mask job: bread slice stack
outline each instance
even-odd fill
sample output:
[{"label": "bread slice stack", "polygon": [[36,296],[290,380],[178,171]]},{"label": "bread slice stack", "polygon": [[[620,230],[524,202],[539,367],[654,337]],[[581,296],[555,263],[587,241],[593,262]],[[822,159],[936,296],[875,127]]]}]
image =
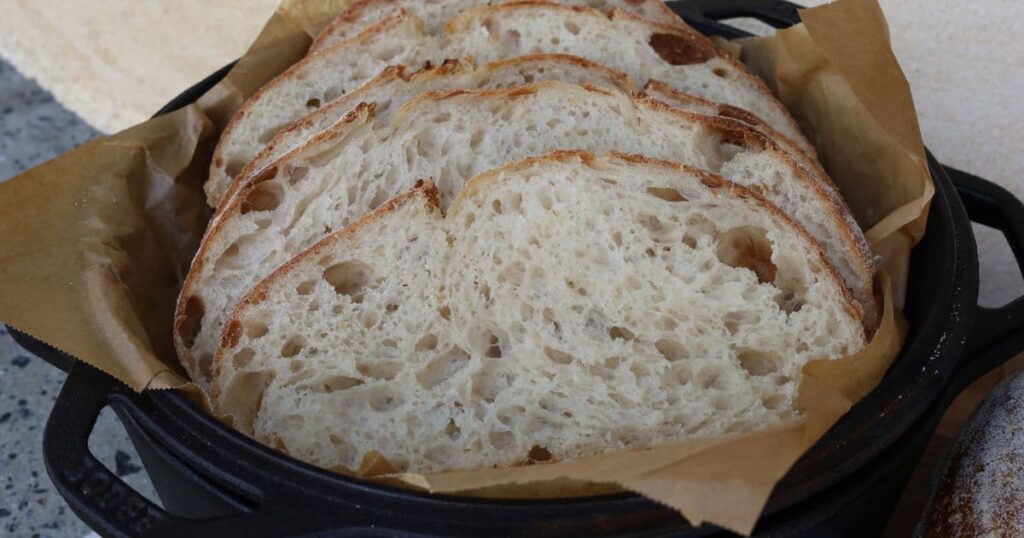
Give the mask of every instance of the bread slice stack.
[{"label": "bread slice stack", "polygon": [[240,431],[303,460],[331,468],[357,469],[365,455],[376,450],[400,471],[423,472],[515,465],[531,460],[557,461],[695,437],[756,430],[798,415],[795,399],[803,365],[812,359],[841,357],[861,349],[877,322],[872,261],[863,234],[796,123],[760,81],[657,1],[526,2],[363,0],[348,7],[317,38],[308,56],[251,97],[221,135],[206,190],[216,212],[180,294],[173,334],[182,365]]},{"label": "bread slice stack", "polygon": [[864,337],[849,300],[818,245],[786,216],[751,192],[698,169],[636,156],[562,152],[529,159],[477,176],[458,193],[445,216],[433,185],[425,184],[384,204],[295,257],[252,290],[233,313],[217,358],[216,394],[222,411],[233,414],[235,427],[294,456],[325,467],[359,468],[364,454],[380,450],[398,468],[417,473],[514,465],[537,456],[561,460],[692,436],[721,435],[792,417],[800,366],[812,358],[844,355],[861,347]]}]

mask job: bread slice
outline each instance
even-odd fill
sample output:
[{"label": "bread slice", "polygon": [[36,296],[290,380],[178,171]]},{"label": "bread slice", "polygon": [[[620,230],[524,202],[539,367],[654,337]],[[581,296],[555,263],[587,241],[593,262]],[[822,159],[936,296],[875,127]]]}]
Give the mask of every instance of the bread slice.
[{"label": "bread slice", "polygon": [[513,164],[473,179],[455,199],[445,219],[430,183],[406,193],[297,256],[250,292],[231,317],[217,359],[214,403],[240,431],[293,456],[323,467],[356,469],[369,451],[380,451],[398,471],[425,473],[561,460],[690,438],[756,430],[798,415],[795,401],[802,368],[811,359],[844,357],[864,346],[864,335],[845,290],[818,246],[800,227],[760,197],[701,170],[637,156],[561,152]]},{"label": "bread slice", "polygon": [[618,91],[549,81],[505,90],[474,91],[460,90],[423,95],[405,104],[387,124],[374,121],[374,107],[364,103],[338,124],[273,165],[240,190],[209,230],[197,254],[180,296],[175,326],[175,340],[180,357],[194,379],[202,385],[209,379],[209,367],[224,319],[245,290],[325,234],[338,229],[402,191],[412,178],[433,178],[439,188],[442,205],[446,207],[470,177],[510,161],[559,149],[580,149],[595,152],[621,150],[696,166],[757,190],[799,222],[821,242],[869,316],[873,315],[871,261],[863,236],[835,194],[816,181],[771,140],[737,121],[685,112],[644,97],[635,99]]},{"label": "bread slice", "polygon": [[672,87],[712,101],[732,105],[751,112],[813,156],[813,149],[782,105],[772,95],[765,85],[737,62],[724,55],[711,41],[692,30],[653,23],[614,9],[607,15],[591,9],[536,2],[484,6],[467,11],[449,22],[443,36],[424,33],[420,18],[400,10],[355,36],[298,62],[252,96],[227,126],[215,151],[206,190],[209,203],[215,207],[239,171],[281,130],[312,111],[356,89],[390,65],[404,65],[416,68],[428,63],[438,65],[448,58],[473,58],[481,64],[528,54],[554,53],[575,55],[624,73],[635,81],[659,80]]},{"label": "bread slice", "polygon": [[636,85],[622,74],[581,58],[565,55],[529,55],[496,62],[477,68],[471,62],[464,60],[447,60],[439,66],[431,66],[411,73],[404,65],[391,66],[361,87],[321,107],[278,133],[243,169],[233,180],[222,199],[219,208],[235,193],[240,185],[289,152],[308,142],[313,136],[329,128],[361,103],[374,103],[377,121],[388,122],[390,115],[409,99],[426,92],[459,89],[485,89],[508,88],[545,80],[551,80],[613,88],[632,94]]},{"label": "bread slice", "polygon": [[[309,54],[314,54],[354,36],[399,10],[413,13],[423,21],[424,30],[429,34],[436,35],[442,31],[445,22],[467,9],[480,6],[515,2],[498,0],[440,0],[427,2],[422,0],[361,0],[347,7],[318,35],[310,49]],[[661,0],[549,0],[554,3],[571,6],[585,6],[604,12],[614,9],[619,9],[654,22],[690,28]]]},{"label": "bread slice", "polygon": [[[234,179],[222,198],[218,207],[223,208],[240,186],[290,151],[300,146],[341,119],[360,103],[376,103],[375,113],[378,121],[387,122],[391,113],[412,97],[426,92],[459,89],[507,88],[544,80],[551,80],[613,88],[629,93],[636,92],[636,84],[623,74],[575,56],[549,54],[516,57],[475,68],[465,60],[448,60],[438,67],[431,66],[409,75],[405,66],[392,66],[358,89],[325,105],[279,132],[245,167]],[[676,107],[706,115],[733,118],[746,123],[775,140],[822,183],[837,191],[828,176],[815,159],[809,156],[796,145],[751,114],[735,107],[719,104],[675,90],[662,83],[651,81],[643,88],[643,93]]]}]

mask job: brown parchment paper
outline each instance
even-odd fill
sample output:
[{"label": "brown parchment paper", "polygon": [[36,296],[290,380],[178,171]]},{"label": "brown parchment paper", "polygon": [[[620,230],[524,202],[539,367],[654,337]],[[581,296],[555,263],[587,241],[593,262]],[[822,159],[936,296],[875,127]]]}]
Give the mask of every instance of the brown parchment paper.
[{"label": "brown parchment paper", "polygon": [[[865,350],[844,359],[808,363],[798,392],[801,418],[757,432],[673,443],[653,448],[612,453],[569,462],[429,475],[396,474],[379,455],[370,454],[356,474],[372,481],[437,492],[504,497],[543,497],[603,493],[627,488],[674,508],[695,523],[707,521],[748,534],[777,482],[805,450],[879,381],[902,345],[906,330],[900,312],[910,249],[921,237],[932,191],[909,87],[890,49],[887,26],[875,0],[841,0],[801,13],[805,23],[769,37],[741,41],[741,57],[774,88],[815,143],[823,161],[865,230],[880,269],[875,285],[884,308],[882,324]],[[171,344],[171,320],[175,298],[210,215],[201,189],[218,133],[246,98],[304,54],[314,36],[349,0],[287,0],[275,13],[255,43],[226,78],[192,106],[97,140],[0,184],[0,320],[45,341],[118,378],[135,390],[181,389],[208,408],[204,395],[184,378]]]}]

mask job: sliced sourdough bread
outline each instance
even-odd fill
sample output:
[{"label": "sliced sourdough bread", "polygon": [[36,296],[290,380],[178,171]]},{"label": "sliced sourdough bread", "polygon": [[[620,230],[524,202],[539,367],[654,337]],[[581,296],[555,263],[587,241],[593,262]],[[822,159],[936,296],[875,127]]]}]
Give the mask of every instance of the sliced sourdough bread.
[{"label": "sliced sourdough bread", "polygon": [[650,22],[614,9],[608,15],[590,9],[543,3],[514,3],[474,8],[449,21],[444,35],[425,34],[420,18],[400,10],[353,37],[300,61],[262,88],[247,101],[225,129],[215,151],[206,188],[209,203],[215,207],[235,177],[256,154],[283,129],[314,110],[354,90],[391,65],[421,66],[428,63],[438,65],[450,58],[474,58],[480,65],[527,54],[553,53],[575,55],[624,73],[637,82],[655,79],[687,93],[750,111],[813,157],[813,149],[790,116],[762,82],[718,50],[712,42],[694,31]]},{"label": "sliced sourdough bread", "polygon": [[870,328],[874,314],[871,261],[863,236],[837,196],[802,169],[770,139],[735,120],[703,116],[673,108],[657,101],[602,88],[546,82],[506,90],[441,92],[423,95],[407,103],[386,123],[375,122],[373,105],[361,105],[344,120],[274,164],[239,191],[208,232],[194,260],[179,299],[175,325],[175,341],[180,357],[194,379],[205,386],[224,320],[244,291],[328,232],[339,229],[399,193],[412,178],[433,178],[439,189],[442,204],[445,208],[471,177],[512,160],[564,148],[598,152],[620,150],[691,165],[717,173],[760,192],[804,226],[823,245],[867,315],[865,322]]},{"label": "sliced sourdough bread", "polygon": [[795,400],[803,366],[812,359],[844,357],[865,345],[863,332],[844,288],[815,241],[783,213],[753,193],[700,170],[636,156],[560,152],[513,164],[473,179],[456,198],[446,218],[429,182],[391,201],[297,256],[253,289],[233,313],[216,358],[214,400],[218,412],[232,415],[235,428],[297,458],[325,467],[356,469],[370,451],[379,451],[399,471],[421,473],[515,465],[532,460],[555,461],[690,438],[756,430],[798,415]]},{"label": "sliced sourdough bread", "polygon": [[[379,121],[388,121],[390,114],[408,100],[422,93],[455,89],[481,89],[514,87],[544,80],[551,80],[613,88],[632,94],[637,86],[623,74],[575,56],[548,54],[516,57],[475,68],[468,61],[448,60],[439,66],[427,68],[409,75],[404,66],[392,66],[358,89],[321,107],[280,132],[258,153],[232,181],[218,207],[223,208],[241,185],[290,151],[300,146],[341,119],[360,103],[376,103],[375,114]],[[735,107],[719,104],[674,90],[665,84],[652,81],[645,86],[643,93],[673,106],[705,115],[728,117],[743,121],[776,141],[819,180],[836,190],[827,174],[816,161],[789,140],[751,114]]]},{"label": "sliced sourdough bread", "polygon": [[[447,21],[467,9],[480,6],[515,2],[498,0],[443,0],[427,2],[420,0],[361,0],[347,7],[318,35],[308,53],[313,54],[354,36],[399,10],[403,10],[414,14],[422,20],[424,29],[428,34],[439,34]],[[651,21],[689,28],[671,9],[660,0],[551,0],[552,3],[573,6],[585,6],[604,12],[614,9],[619,9]]]},{"label": "sliced sourdough bread", "polygon": [[634,92],[635,86],[625,75],[577,57],[565,55],[531,55],[495,62],[477,69],[467,60],[447,60],[439,66],[430,66],[410,74],[405,66],[391,66],[361,87],[321,107],[278,133],[245,167],[233,180],[221,201],[219,208],[249,179],[286,154],[304,144],[317,134],[329,128],[361,103],[374,103],[376,121],[384,122],[409,99],[426,92],[459,89],[490,89],[507,88],[548,80],[613,88],[629,93]]}]

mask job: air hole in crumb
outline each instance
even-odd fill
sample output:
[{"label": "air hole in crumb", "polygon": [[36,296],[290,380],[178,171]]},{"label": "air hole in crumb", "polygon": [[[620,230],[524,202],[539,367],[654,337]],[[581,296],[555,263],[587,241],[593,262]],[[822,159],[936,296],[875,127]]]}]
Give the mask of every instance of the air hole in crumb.
[{"label": "air hole in crumb", "polygon": [[433,334],[429,334],[424,336],[416,343],[415,347],[416,351],[428,351],[436,349],[438,343],[438,339],[436,335]]},{"label": "air hole in crumb", "polygon": [[392,304],[387,304],[385,308],[386,312],[390,314],[395,312],[398,310],[399,306],[396,304],[390,303]]},{"label": "air hole in crumb", "polygon": [[574,359],[574,356],[568,353],[551,348],[546,345],[543,349],[546,356],[553,362],[565,365],[572,363]]},{"label": "air hole in crumb", "polygon": [[374,411],[381,412],[386,412],[394,410],[403,404],[403,400],[400,394],[391,390],[385,389],[379,389],[368,396],[368,404]]},{"label": "air hole in crumb", "polygon": [[479,147],[483,140],[484,134],[483,130],[478,129],[473,131],[471,135],[469,143],[471,149],[475,149]]},{"label": "air hole in crumb", "polygon": [[473,388],[473,393],[479,396],[487,403],[493,403],[499,394],[506,389],[511,386],[515,379],[515,374],[509,370],[505,363],[501,361],[486,361],[479,371],[474,374],[472,382]]},{"label": "air hole in crumb", "polygon": [[351,260],[332,265],[324,270],[323,277],[335,290],[339,294],[349,296],[353,302],[360,303],[365,289],[371,281],[373,274],[372,269],[364,263],[356,260]]},{"label": "air hole in crumb", "polygon": [[765,407],[770,410],[779,410],[786,406],[786,397],[782,395],[772,395],[765,398],[762,402]]},{"label": "air hole in crumb", "polygon": [[529,462],[546,462],[552,460],[552,454],[544,447],[535,445],[529,450],[527,458]]},{"label": "air hole in crumb", "polygon": [[691,366],[687,364],[677,364],[674,369],[674,375],[676,382],[680,385],[686,385],[693,379],[693,371]]},{"label": "air hole in crumb", "polygon": [[581,30],[580,26],[576,23],[572,21],[565,21],[563,24],[564,28],[573,35],[578,35]]},{"label": "air hole in crumb", "polygon": [[253,423],[260,410],[265,390],[273,378],[273,373],[260,371],[258,372],[246,372],[233,378],[226,386],[221,394],[220,401],[224,408],[234,416],[234,427],[240,431],[251,434],[253,430]]},{"label": "air hole in crumb", "polygon": [[235,157],[234,158],[230,158],[226,164],[225,169],[226,174],[232,178],[238,175],[244,168],[247,163],[246,159]]},{"label": "air hole in crumb", "polygon": [[356,366],[358,371],[365,376],[372,378],[383,380],[392,380],[401,372],[402,366],[402,362],[395,360],[375,360],[371,362],[359,362]]},{"label": "air hole in crumb", "polygon": [[672,362],[684,359],[688,357],[689,353],[685,346],[679,341],[672,339],[659,339],[655,344],[656,348],[665,359]]},{"label": "air hole in crumb", "polygon": [[320,99],[316,98],[312,98],[308,100],[307,100],[306,104],[307,108],[315,109],[320,107],[322,103]]},{"label": "air hole in crumb", "polygon": [[439,308],[438,312],[441,317],[446,320],[450,320],[451,316],[451,309],[446,305]]},{"label": "air hole in crumb", "polygon": [[295,290],[299,295],[304,296],[309,295],[313,290],[317,281],[313,279],[310,279],[303,282],[296,286]]},{"label": "air hole in crumb", "polygon": [[658,326],[661,330],[668,331],[674,331],[678,326],[678,322],[673,318],[666,316],[662,316],[658,322]]},{"label": "air hole in crumb", "polygon": [[200,331],[202,326],[202,321],[205,314],[205,308],[202,299],[196,295],[192,295],[187,299],[184,314],[185,317],[182,324],[182,337],[183,343],[186,348],[192,348],[196,337]]},{"label": "air hole in crumb", "polygon": [[719,237],[716,254],[720,261],[734,268],[744,268],[752,271],[761,283],[773,283],[777,273],[777,267],[771,262],[772,252],[772,247],[766,232],[763,228],[751,226],[743,226],[728,230]]},{"label": "air hole in crumb", "polygon": [[649,375],[649,371],[646,365],[642,363],[638,362],[634,362],[630,365],[629,369],[637,379],[641,379],[645,378]]},{"label": "air hole in crumb", "polygon": [[283,358],[288,358],[293,357],[299,354],[303,348],[305,343],[301,336],[294,336],[289,338],[283,346],[280,353]]},{"label": "air hole in crumb", "polygon": [[364,384],[363,380],[343,375],[335,375],[320,382],[319,387],[321,392],[326,393],[330,393],[347,390]]},{"label": "air hole in crumb", "polygon": [[288,180],[289,185],[293,186],[300,182],[308,175],[309,169],[308,167],[292,167],[288,168],[287,172]]},{"label": "air hole in crumb", "polygon": [[232,358],[232,364],[235,369],[241,369],[246,367],[254,356],[256,351],[252,348],[246,347],[234,354]]},{"label": "air hole in crumb", "polygon": [[696,380],[699,387],[703,389],[715,389],[720,390],[725,388],[724,373],[716,366],[706,366],[697,373]]},{"label": "air hole in crumb", "polygon": [[611,326],[608,331],[609,335],[613,340],[617,339],[626,340],[635,340],[635,334],[623,327],[615,326]]},{"label": "air hole in crumb", "polygon": [[268,334],[269,328],[267,324],[259,321],[250,321],[245,324],[246,336],[251,339],[257,339]]},{"label": "air hole in crumb", "polygon": [[256,185],[249,191],[241,205],[240,210],[241,214],[247,214],[254,211],[258,212],[271,211],[278,207],[284,195],[284,190],[282,186],[275,181],[266,181]]},{"label": "air hole in crumb", "polygon": [[496,199],[492,201],[492,209],[495,214],[502,214],[502,204],[501,200]]},{"label": "air hole in crumb", "polygon": [[489,433],[489,438],[492,445],[493,446],[498,449],[506,449],[512,446],[515,440],[515,436],[512,432],[506,431],[498,431]]},{"label": "air hole in crumb", "polygon": [[450,419],[445,429],[446,436],[453,440],[455,440],[459,438],[461,434],[460,428],[456,425],[454,419]]},{"label": "air hole in crumb", "polygon": [[713,73],[717,76],[721,78],[727,78],[728,76],[728,71],[723,68],[719,67],[713,69]]},{"label": "air hole in crumb", "polygon": [[738,351],[738,359],[742,368],[751,375],[756,376],[766,376],[777,372],[781,366],[782,360],[777,354],[749,348],[743,348]]},{"label": "air hole in crumb", "polygon": [[434,387],[449,379],[469,362],[470,356],[462,349],[456,346],[450,350],[434,358],[416,374],[417,380],[422,387],[429,389]]},{"label": "air hole in crumb", "polygon": [[379,319],[378,315],[375,311],[371,310],[367,310],[362,313],[360,321],[363,327],[369,329],[375,326]]},{"label": "air hole in crumb", "polygon": [[253,234],[248,234],[240,237],[226,249],[224,250],[214,263],[215,271],[231,270],[245,268],[258,261],[261,251],[259,239]]},{"label": "air hole in crumb", "polygon": [[731,407],[732,397],[723,394],[719,394],[712,397],[712,405],[715,409],[719,411],[723,411],[727,410]]},{"label": "air hole in crumb", "polygon": [[502,358],[502,350],[498,336],[491,334],[488,339],[488,346],[485,355],[488,358]]},{"label": "air hole in crumb", "polygon": [[677,189],[667,188],[649,187],[647,189],[647,193],[653,196],[668,202],[683,202],[688,201]]}]

